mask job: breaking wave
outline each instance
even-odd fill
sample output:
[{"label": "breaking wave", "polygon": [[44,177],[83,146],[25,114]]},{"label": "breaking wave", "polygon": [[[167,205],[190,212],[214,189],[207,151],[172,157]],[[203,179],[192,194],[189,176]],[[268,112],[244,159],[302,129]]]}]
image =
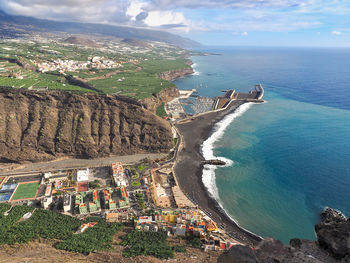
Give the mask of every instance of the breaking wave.
[{"label": "breaking wave", "polygon": [[194,72],[194,73],[191,74],[193,75],[199,75],[202,73],[196,70],[197,64],[198,63],[193,63],[195,64],[191,64],[193,65],[191,66]]},{"label": "breaking wave", "polygon": [[[215,124],[212,135],[205,141],[203,142],[202,147],[202,155],[206,160],[217,159],[224,161],[227,164],[223,167],[228,167],[233,165],[233,161],[224,157],[219,157],[215,156],[213,151],[215,142],[219,140],[223,136],[225,131],[230,124],[238,117],[244,114],[254,103],[245,103],[239,107],[232,113],[226,116],[222,120]],[[218,191],[215,180],[215,175],[216,165],[204,165],[202,179],[204,185],[212,197],[215,198],[220,205]]]}]

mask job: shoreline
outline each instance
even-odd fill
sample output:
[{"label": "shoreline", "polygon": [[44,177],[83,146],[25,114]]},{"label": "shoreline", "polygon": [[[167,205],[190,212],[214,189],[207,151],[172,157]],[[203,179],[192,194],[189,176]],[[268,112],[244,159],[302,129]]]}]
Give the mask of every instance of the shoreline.
[{"label": "shoreline", "polygon": [[202,152],[203,143],[210,138],[215,131],[214,129],[215,125],[227,116],[236,112],[239,107],[247,102],[242,101],[233,101],[226,109],[219,111],[215,111],[193,117],[190,121],[175,124],[181,138],[181,146],[177,155],[177,160],[174,169],[177,180],[181,189],[194,203],[198,205],[200,209],[207,213],[220,226],[224,226],[224,229],[229,235],[238,240],[249,245],[254,245],[261,241],[261,237],[241,227],[235,220],[230,217],[204,184],[202,179],[205,167],[202,163],[205,159]]}]

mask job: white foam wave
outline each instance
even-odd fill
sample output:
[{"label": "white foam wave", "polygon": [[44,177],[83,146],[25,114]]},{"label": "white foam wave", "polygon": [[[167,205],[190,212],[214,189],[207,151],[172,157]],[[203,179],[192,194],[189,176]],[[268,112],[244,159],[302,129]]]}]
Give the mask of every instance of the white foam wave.
[{"label": "white foam wave", "polygon": [[[203,157],[207,160],[214,159],[219,159],[225,161],[226,165],[223,167],[228,167],[233,165],[233,161],[227,158],[223,157],[218,157],[214,156],[213,147],[214,149],[214,143],[218,140],[223,136],[225,131],[230,124],[238,117],[242,116],[254,103],[245,103],[235,110],[235,112],[226,116],[223,120],[215,124],[213,134],[203,143],[202,148],[202,153]],[[238,222],[234,218],[230,216],[224,208],[221,202],[219,197],[215,179],[215,175],[216,165],[204,165],[202,177],[203,184],[207,188],[209,193],[218,203],[224,213],[234,222],[239,226]],[[250,231],[240,226],[241,228],[250,233],[256,235]]]},{"label": "white foam wave", "polygon": [[197,63],[195,63],[191,65],[192,68],[194,72],[193,71],[192,75],[199,75],[202,73],[198,71],[195,69],[197,67]]},{"label": "white foam wave", "polygon": [[200,75],[201,73],[201,72],[194,70],[195,71],[191,74],[194,75]]},{"label": "white foam wave", "polygon": [[[226,162],[226,167],[233,165],[233,161],[224,157],[218,157],[214,156],[213,150],[215,142],[223,136],[225,131],[230,124],[238,117],[242,115],[250,108],[253,103],[245,103],[235,110],[235,112],[226,116],[226,117],[219,122],[215,124],[213,133],[207,140],[203,142],[202,149],[201,148],[203,157],[207,160],[216,159],[222,160]],[[212,196],[214,198],[219,202],[219,197],[217,187],[215,181],[215,174],[216,166],[212,165],[204,165],[202,180],[204,185],[208,190],[208,191]]]}]

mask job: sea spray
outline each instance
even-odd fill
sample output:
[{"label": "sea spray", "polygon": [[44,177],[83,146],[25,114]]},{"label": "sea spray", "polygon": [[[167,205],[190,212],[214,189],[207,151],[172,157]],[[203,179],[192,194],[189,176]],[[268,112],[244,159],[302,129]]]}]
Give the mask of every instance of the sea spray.
[{"label": "sea spray", "polygon": [[201,74],[201,71],[200,73],[197,69],[196,71],[197,64],[195,63],[193,64],[191,65],[193,66],[191,66],[194,72],[193,71],[192,75],[196,75],[197,76]]},{"label": "sea spray", "polygon": [[[223,136],[225,131],[230,124],[238,117],[244,114],[254,103],[245,103],[238,108],[231,114],[228,115],[223,119],[214,125],[214,131],[212,134],[207,140],[203,142],[202,149],[202,153],[203,157],[207,160],[216,159],[222,160],[222,161],[226,162],[226,167],[232,165],[233,161],[229,159],[222,157],[218,157],[214,156],[213,150],[215,142]],[[204,185],[208,190],[208,191],[212,196],[214,198],[219,202],[219,197],[217,187],[215,181],[215,174],[216,166],[212,165],[204,165],[202,180]]]}]

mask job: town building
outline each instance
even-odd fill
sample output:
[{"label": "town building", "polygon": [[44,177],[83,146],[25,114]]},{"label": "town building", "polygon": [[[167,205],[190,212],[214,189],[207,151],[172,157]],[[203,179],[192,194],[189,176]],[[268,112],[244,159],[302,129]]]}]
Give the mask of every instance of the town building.
[{"label": "town building", "polygon": [[114,163],[111,165],[113,181],[114,182],[116,186],[120,187],[121,186],[128,186],[128,180],[123,167],[121,163],[120,162]]},{"label": "town building", "polygon": [[66,193],[63,194],[63,206],[64,212],[70,212],[71,210],[72,201],[72,197],[71,194],[66,192]]}]

